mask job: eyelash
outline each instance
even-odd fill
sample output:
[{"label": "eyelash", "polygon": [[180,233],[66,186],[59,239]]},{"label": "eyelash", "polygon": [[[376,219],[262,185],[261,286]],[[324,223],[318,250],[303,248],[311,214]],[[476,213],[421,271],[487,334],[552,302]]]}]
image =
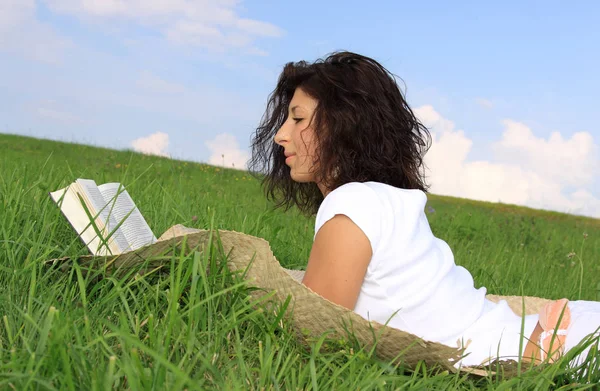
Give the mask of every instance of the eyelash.
[{"label": "eyelash", "polygon": [[293,118],[293,120],[294,120],[296,124],[300,122],[302,119],[303,118]]}]

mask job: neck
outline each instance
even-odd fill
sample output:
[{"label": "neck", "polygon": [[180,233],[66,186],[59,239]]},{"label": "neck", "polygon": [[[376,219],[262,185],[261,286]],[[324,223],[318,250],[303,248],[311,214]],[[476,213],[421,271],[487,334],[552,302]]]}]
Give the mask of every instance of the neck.
[{"label": "neck", "polygon": [[331,191],[328,187],[321,183],[317,183],[317,185],[319,189],[323,195],[324,199]]}]

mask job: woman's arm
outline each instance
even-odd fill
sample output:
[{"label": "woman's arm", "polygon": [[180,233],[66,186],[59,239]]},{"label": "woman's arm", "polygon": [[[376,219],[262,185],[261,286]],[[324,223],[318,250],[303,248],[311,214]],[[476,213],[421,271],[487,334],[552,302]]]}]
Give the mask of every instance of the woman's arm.
[{"label": "woman's arm", "polygon": [[302,283],[318,294],[331,301],[353,311],[372,255],[371,243],[363,231],[348,217],[342,214],[336,214],[319,229],[315,237],[304,278]]}]

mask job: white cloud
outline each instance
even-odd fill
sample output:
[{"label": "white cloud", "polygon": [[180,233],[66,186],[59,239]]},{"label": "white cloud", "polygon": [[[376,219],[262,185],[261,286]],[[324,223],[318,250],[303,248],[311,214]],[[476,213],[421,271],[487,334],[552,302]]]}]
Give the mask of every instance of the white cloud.
[{"label": "white cloud", "polygon": [[[456,130],[453,122],[444,118],[431,106],[422,106],[415,109],[415,113],[432,132],[433,143],[425,158],[429,183],[433,194],[448,195],[492,202],[501,202],[596,217],[600,217],[600,200],[584,188],[600,177],[600,166],[598,160],[597,148],[591,135],[584,132],[575,134],[565,141],[559,133],[552,134],[548,140],[534,137],[529,128],[517,122],[509,120],[503,121],[505,128],[501,140],[491,145],[496,152],[495,162],[487,161],[467,161],[468,155],[474,143],[460,130]],[[566,186],[578,186],[574,192],[566,193]]]},{"label": "white cloud", "polygon": [[433,141],[431,147],[426,156],[425,162],[428,167],[428,182],[432,184],[432,191],[435,193],[449,195],[456,195],[459,177],[457,174],[461,172],[463,165],[472,146],[472,141],[465,136],[463,131],[454,129],[454,123],[444,118],[436,112],[432,106],[428,105],[415,108],[415,113],[421,120],[432,132],[432,137]]},{"label": "white cloud", "polygon": [[493,108],[493,104],[490,100],[483,98],[478,98],[475,100],[478,105],[484,108],[489,109]]},{"label": "white cloud", "polygon": [[169,154],[167,153],[167,149],[169,142],[169,138],[168,134],[161,132],[157,132],[145,137],[138,138],[132,141],[131,145],[135,151],[140,152],[146,154],[162,156],[169,157]]},{"label": "white cloud", "polygon": [[143,89],[155,92],[162,93],[170,94],[186,92],[186,88],[182,85],[166,81],[148,71],[141,71],[140,76],[136,82],[137,86]]},{"label": "white cloud", "polygon": [[21,55],[34,60],[52,64],[57,64],[61,63],[64,53],[67,49],[73,46],[70,40],[61,36],[49,25],[38,21],[35,16],[36,8],[36,4],[34,0],[2,0],[0,3],[0,50],[15,54]]},{"label": "white cloud", "polygon": [[0,31],[15,27],[27,21],[34,12],[35,10],[35,0],[3,0],[0,4]]},{"label": "white cloud", "polygon": [[217,51],[223,51],[227,49],[243,49],[246,53],[260,54],[264,52],[253,45],[256,38],[265,37],[278,37],[284,34],[282,29],[270,23],[240,17],[237,12],[240,2],[236,0],[115,0],[106,0],[102,1],[92,0],[45,0],[49,7],[57,12],[69,14],[85,19],[90,18],[109,20],[116,22],[136,23],[158,29],[166,38],[174,43],[188,45],[200,46]]},{"label": "white cloud", "polygon": [[237,140],[232,134],[219,134],[212,140],[204,142],[205,144],[211,151],[208,163],[214,165],[245,170],[247,169],[246,164],[249,158],[249,153],[239,148]]},{"label": "white cloud", "polygon": [[505,128],[501,140],[494,145],[494,150],[499,158],[504,161],[509,161],[516,165],[527,167],[545,177],[550,178],[560,183],[572,185],[588,185],[598,175],[600,168],[600,152],[594,142],[593,136],[586,132],[575,132],[570,139],[564,139],[560,133],[554,131],[547,140],[535,137],[530,129],[524,124],[510,120],[503,120]]},{"label": "white cloud", "polygon": [[282,35],[282,30],[278,27],[269,23],[248,19],[239,18],[235,20],[235,26],[240,30],[247,33],[259,36],[272,37],[278,37]]}]

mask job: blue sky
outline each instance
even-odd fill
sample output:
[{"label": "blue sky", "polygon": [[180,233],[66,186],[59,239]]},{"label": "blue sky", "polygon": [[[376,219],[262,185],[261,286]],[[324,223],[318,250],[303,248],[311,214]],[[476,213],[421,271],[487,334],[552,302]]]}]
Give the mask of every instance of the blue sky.
[{"label": "blue sky", "polygon": [[0,0],[0,131],[120,148],[134,148],[173,157],[222,164],[221,154],[227,155],[225,165],[241,167],[249,156],[250,137],[260,119],[267,98],[283,65],[288,61],[313,60],[335,50],[348,49],[374,58],[405,81],[408,102],[434,131],[435,143],[427,158],[434,193],[505,202],[600,217],[600,123],[594,116],[600,88],[600,28],[597,23],[600,3],[591,0],[569,3],[554,1],[503,2],[383,1],[267,1],[105,0]]}]

